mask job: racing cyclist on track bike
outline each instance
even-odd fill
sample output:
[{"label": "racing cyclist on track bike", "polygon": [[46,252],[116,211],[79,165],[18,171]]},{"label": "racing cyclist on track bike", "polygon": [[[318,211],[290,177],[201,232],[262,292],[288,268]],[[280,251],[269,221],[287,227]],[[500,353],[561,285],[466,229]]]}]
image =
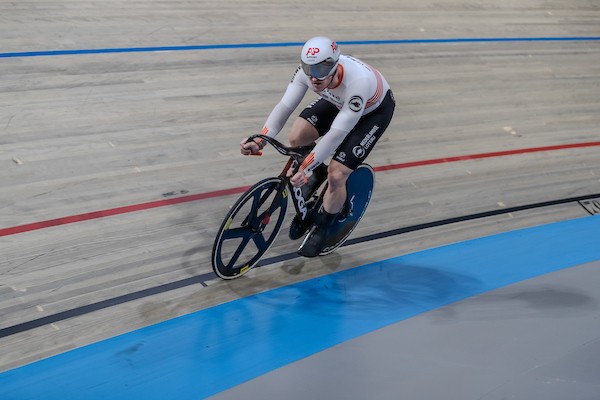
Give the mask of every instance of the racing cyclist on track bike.
[{"label": "racing cyclist on track bike", "polygon": [[[305,108],[294,122],[288,137],[291,146],[306,146],[318,141],[291,179],[292,185],[303,188],[303,197],[308,200],[326,177],[328,186],[323,199],[323,213],[314,218],[316,228],[298,250],[299,254],[306,257],[314,257],[319,255],[328,236],[328,229],[343,208],[346,200],[346,179],[364,161],[388,126],[394,113],[395,101],[388,83],[378,70],[353,57],[340,54],[339,46],[331,39],[324,37],[313,37],[304,44],[301,54],[301,64],[296,71],[282,98],[269,115],[261,133],[274,138],[279,133],[290,116],[300,103],[309,88],[321,96]],[[240,144],[241,153],[245,155],[258,154],[265,144],[244,139]],[[295,218],[290,229],[290,237],[297,240],[310,228]],[[333,154],[332,159],[327,168],[323,163]]]}]

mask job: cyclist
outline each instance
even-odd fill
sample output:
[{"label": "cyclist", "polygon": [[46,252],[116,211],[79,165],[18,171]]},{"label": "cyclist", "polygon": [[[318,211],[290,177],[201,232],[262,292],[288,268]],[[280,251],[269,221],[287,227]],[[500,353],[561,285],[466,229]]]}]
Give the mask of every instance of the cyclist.
[{"label": "cyclist", "polygon": [[[305,158],[297,173],[290,178],[294,187],[301,187],[310,181],[311,190],[303,190],[304,198],[308,199],[321,183],[317,179],[327,177],[328,187],[323,199],[323,212],[314,222],[317,226],[297,250],[299,254],[306,257],[317,257],[323,249],[331,225],[344,206],[346,199],[346,181],[349,175],[364,161],[388,126],[392,118],[395,106],[394,97],[386,80],[375,68],[353,57],[340,54],[339,46],[331,39],[320,36],[309,39],[304,45],[301,54],[301,64],[296,71],[282,98],[269,115],[261,133],[273,137],[279,133],[294,110],[299,105],[309,88],[321,96],[303,110],[293,124],[288,138],[291,146],[305,146],[318,141],[315,147]],[[241,153],[245,155],[258,154],[265,143],[240,142]],[[297,239],[309,229],[296,218],[290,230],[290,238]],[[333,155],[325,174],[323,162]]]}]

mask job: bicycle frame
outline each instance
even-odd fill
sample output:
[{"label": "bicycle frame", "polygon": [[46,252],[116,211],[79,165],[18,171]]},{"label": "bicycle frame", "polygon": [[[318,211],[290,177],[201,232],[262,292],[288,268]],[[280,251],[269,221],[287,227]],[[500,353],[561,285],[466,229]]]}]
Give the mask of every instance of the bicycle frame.
[{"label": "bicycle frame", "polygon": [[[293,186],[290,179],[287,174],[291,167],[293,174],[297,172],[304,157],[315,146],[308,146],[290,147],[286,146],[274,139],[264,135],[254,135],[248,138],[247,142],[258,138],[272,145],[280,153],[290,157],[282,171],[278,176],[282,179],[282,185],[277,190],[284,195],[284,187],[289,188],[288,192],[292,194],[291,199],[297,214],[303,221],[308,217],[309,211],[302,193],[301,188]],[[260,203],[261,206],[270,193],[267,193]]]}]

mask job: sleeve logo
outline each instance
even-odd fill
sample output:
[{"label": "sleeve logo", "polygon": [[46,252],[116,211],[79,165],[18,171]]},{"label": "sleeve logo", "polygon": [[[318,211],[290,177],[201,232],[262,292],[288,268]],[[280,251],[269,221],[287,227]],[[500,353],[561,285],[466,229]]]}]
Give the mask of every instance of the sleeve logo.
[{"label": "sleeve logo", "polygon": [[349,100],[348,104],[351,111],[357,112],[361,111],[363,108],[363,99],[359,96],[354,96]]}]

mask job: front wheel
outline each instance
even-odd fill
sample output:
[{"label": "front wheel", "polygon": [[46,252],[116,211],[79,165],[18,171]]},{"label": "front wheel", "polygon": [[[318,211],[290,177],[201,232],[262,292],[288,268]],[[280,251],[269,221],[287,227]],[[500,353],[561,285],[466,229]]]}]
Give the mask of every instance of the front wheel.
[{"label": "front wheel", "polygon": [[281,177],[274,177],[262,180],[246,191],[236,202],[226,216],[219,230],[214,243],[212,254],[212,266],[215,273],[222,279],[233,279],[239,277],[254,267],[270,247],[280,231],[285,217],[288,204],[287,192]]}]

